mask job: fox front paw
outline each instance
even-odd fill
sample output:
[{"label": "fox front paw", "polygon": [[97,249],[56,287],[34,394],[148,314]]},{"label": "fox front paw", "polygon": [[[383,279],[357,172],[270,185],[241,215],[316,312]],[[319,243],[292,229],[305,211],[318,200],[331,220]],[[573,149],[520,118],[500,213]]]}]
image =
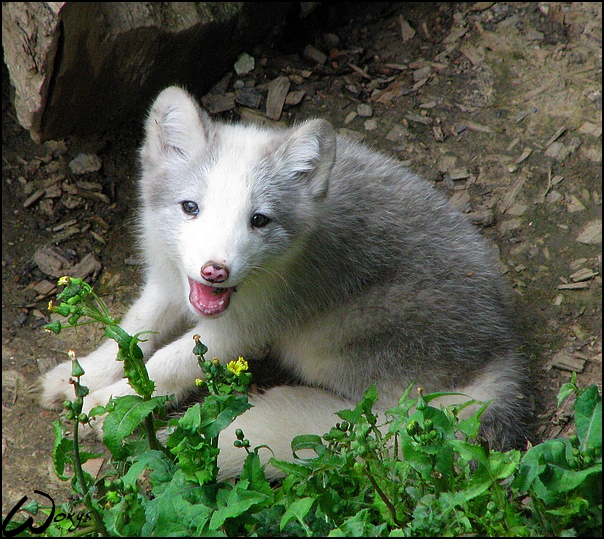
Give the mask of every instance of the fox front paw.
[{"label": "fox front paw", "polygon": [[72,367],[71,362],[66,362],[57,366],[39,378],[38,383],[40,391],[38,398],[39,403],[45,408],[50,409],[62,409],[62,403],[67,399],[71,400],[75,397],[73,385],[69,383]]}]

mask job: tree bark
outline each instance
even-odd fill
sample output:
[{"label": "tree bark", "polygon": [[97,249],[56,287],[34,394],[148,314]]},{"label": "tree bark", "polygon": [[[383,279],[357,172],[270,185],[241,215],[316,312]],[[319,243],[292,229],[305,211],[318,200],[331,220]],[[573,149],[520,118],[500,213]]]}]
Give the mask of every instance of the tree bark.
[{"label": "tree bark", "polygon": [[15,108],[20,122],[37,142],[69,136],[87,138],[126,118],[142,114],[159,91],[170,84],[180,84],[199,98],[231,67],[239,54],[255,44],[281,23],[295,2],[4,2],[2,12],[2,39],[5,59],[15,91]]}]

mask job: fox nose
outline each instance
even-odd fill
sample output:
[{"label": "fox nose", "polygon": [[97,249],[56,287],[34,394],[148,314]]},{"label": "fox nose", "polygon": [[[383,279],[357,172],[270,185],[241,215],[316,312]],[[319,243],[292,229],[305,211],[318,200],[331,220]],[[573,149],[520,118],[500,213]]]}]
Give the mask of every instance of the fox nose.
[{"label": "fox nose", "polygon": [[207,281],[213,283],[221,283],[227,280],[229,276],[229,272],[228,267],[223,264],[213,261],[209,261],[202,266],[200,274]]}]

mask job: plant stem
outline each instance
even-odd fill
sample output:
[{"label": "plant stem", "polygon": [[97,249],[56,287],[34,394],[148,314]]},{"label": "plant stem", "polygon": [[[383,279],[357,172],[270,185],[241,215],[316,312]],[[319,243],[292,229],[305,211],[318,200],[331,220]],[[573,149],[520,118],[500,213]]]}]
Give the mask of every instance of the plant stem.
[{"label": "plant stem", "polygon": [[157,438],[153,421],[153,412],[145,418],[145,427],[147,431],[149,439],[149,445],[150,449],[162,451],[170,461],[174,461],[175,457],[166,447],[161,444]]},{"label": "plant stem", "polygon": [[402,526],[402,525],[397,518],[396,514],[396,510],[394,506],[378,484],[374,477],[372,475],[368,463],[365,468],[365,473],[373,487],[389,510],[392,516],[393,520],[398,526]]},{"label": "plant stem", "polygon": [[79,422],[77,418],[74,421],[74,466],[77,479],[80,485],[80,489],[84,496],[83,500],[86,506],[89,510],[94,521],[98,532],[104,537],[109,537],[109,533],[106,529],[102,518],[94,506],[91,499],[89,491],[87,487],[83,473],[79,449]]}]

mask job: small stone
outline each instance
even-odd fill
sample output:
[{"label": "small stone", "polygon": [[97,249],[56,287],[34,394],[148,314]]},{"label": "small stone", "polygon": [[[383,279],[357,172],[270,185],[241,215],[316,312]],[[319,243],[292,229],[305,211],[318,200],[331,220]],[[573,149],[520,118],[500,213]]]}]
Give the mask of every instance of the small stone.
[{"label": "small stone", "polygon": [[402,143],[407,139],[409,135],[408,131],[405,126],[401,125],[395,125],[386,136],[387,140],[397,143]]},{"label": "small stone", "polygon": [[576,239],[577,242],[585,244],[593,245],[602,243],[602,222],[600,219],[596,219],[587,223],[587,224]]},{"label": "small stone", "polygon": [[360,103],[357,107],[357,112],[359,116],[364,117],[371,117],[373,113],[372,108],[369,104]]},{"label": "small stone", "polygon": [[299,104],[303,99],[306,93],[303,89],[299,91],[293,91],[288,93],[285,100],[285,104],[289,106],[294,106]]},{"label": "small stone", "polygon": [[574,195],[566,196],[567,201],[567,212],[572,213],[585,210],[586,208],[582,202]]},{"label": "small stone", "polygon": [[255,65],[255,59],[248,54],[244,52],[238,58],[234,65],[234,68],[238,76],[244,75],[250,73],[254,69]]},{"label": "small stone", "polygon": [[79,175],[96,172],[99,171],[102,165],[100,158],[94,154],[85,154],[81,153],[69,163],[69,167],[74,174]]},{"label": "small stone", "polygon": [[308,58],[312,60],[321,65],[325,64],[327,57],[326,55],[311,45],[310,44],[305,47],[304,51],[304,55]]}]

